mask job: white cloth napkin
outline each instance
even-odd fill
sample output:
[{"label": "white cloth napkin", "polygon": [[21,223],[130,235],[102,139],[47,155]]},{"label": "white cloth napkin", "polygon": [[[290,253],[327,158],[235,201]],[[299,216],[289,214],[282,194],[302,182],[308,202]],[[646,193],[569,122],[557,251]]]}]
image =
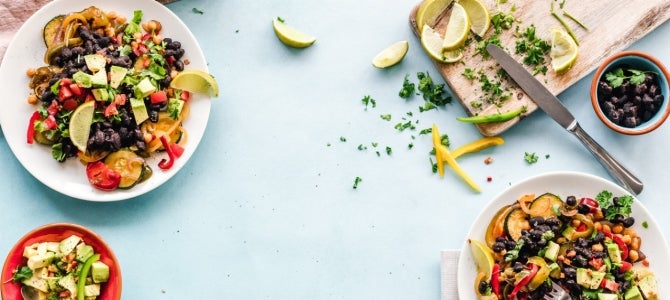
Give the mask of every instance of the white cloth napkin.
[{"label": "white cloth napkin", "polygon": [[441,300],[458,300],[457,283],[457,275],[458,261],[460,253],[460,250],[454,249],[447,249],[441,251],[441,261],[440,265],[441,273]]}]

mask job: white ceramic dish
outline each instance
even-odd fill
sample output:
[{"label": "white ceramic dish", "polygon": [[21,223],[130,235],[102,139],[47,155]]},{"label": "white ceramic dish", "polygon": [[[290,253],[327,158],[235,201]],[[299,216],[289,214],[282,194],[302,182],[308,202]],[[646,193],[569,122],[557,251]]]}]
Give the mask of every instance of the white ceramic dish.
[{"label": "white ceramic dish", "polygon": [[164,172],[156,166],[165,154],[152,156],[147,162],[155,172],[148,180],[128,190],[118,190],[107,192],[98,190],[88,183],[84,166],[76,159],[71,159],[61,164],[52,158],[50,148],[39,144],[27,144],[25,138],[29,119],[36,107],[27,103],[26,99],[30,92],[28,85],[29,78],[25,75],[25,70],[45,65],[43,58],[46,50],[42,37],[42,29],[48,20],[57,15],[82,10],[92,5],[100,8],[104,11],[114,11],[131,19],[135,10],[143,10],[143,22],[153,19],[158,20],[163,26],[161,35],[180,41],[186,53],[183,59],[188,59],[189,63],[185,69],[197,69],[208,71],[204,55],[195,38],[182,21],[166,7],[153,0],[117,1],[94,0],[90,1],[66,0],[57,0],[47,4],[28,19],[19,30],[8,47],[0,68],[0,82],[2,82],[3,95],[0,99],[0,124],[6,139],[13,153],[24,167],[37,179],[52,189],[71,197],[93,201],[112,201],[128,199],[144,194],[162,185],[178,172],[188,161],[193,154],[202,137],[207,125],[211,104],[211,98],[195,94],[191,102],[191,112],[189,118],[184,122],[189,138],[185,151],[170,170]]},{"label": "white ceramic dish", "polygon": [[[457,273],[459,299],[477,299],[474,290],[474,280],[476,276],[476,269],[467,240],[469,238],[477,239],[483,241],[486,229],[491,219],[497,210],[504,205],[512,203],[523,194],[532,193],[539,195],[546,192],[557,194],[563,198],[572,195],[578,197],[594,197],[603,190],[608,190],[616,196],[629,194],[625,189],[609,181],[593,175],[575,172],[553,172],[532,177],[513,185],[492,199],[476,219],[472,225],[461,249]],[[670,285],[665,284],[665,281],[670,279],[670,258],[666,241],[657,224],[651,215],[636,197],[632,208],[636,223],[632,226],[642,238],[642,250],[647,256],[650,262],[650,267],[656,275],[658,281],[659,293],[662,299],[670,295]],[[648,223],[648,228],[643,228],[642,222]]]}]

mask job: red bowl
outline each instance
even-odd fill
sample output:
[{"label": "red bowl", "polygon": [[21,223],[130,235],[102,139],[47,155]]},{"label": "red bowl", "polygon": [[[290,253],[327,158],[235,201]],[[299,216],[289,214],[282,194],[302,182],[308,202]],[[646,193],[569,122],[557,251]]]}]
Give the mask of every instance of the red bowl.
[{"label": "red bowl", "polygon": [[101,285],[101,294],[97,299],[104,300],[117,300],[121,299],[122,284],[121,271],[118,261],[111,249],[100,236],[91,230],[80,225],[69,223],[54,223],[39,227],[29,232],[20,239],[9,252],[3,266],[1,276],[0,295],[3,300],[22,300],[20,289],[21,285],[12,281],[13,271],[17,269],[20,265],[25,265],[27,260],[23,256],[23,251],[26,246],[41,242],[55,242],[60,241],[72,235],[76,235],[82,238],[85,243],[92,246],[95,252],[100,254],[100,260],[109,266],[110,270],[108,282]]}]

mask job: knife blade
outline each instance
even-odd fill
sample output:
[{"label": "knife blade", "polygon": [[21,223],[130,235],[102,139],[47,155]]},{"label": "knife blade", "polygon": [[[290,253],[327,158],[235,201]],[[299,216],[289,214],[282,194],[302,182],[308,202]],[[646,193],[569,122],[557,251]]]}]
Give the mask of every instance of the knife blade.
[{"label": "knife blade", "polygon": [[637,195],[643,190],[643,183],[634,175],[613,157],[584,131],[570,111],[539,81],[532,75],[519,63],[502,49],[496,45],[490,44],[486,46],[488,52],[517,84],[537,105],[541,109],[552,118],[560,125],[577,137],[598,160],[609,173],[627,190]]}]

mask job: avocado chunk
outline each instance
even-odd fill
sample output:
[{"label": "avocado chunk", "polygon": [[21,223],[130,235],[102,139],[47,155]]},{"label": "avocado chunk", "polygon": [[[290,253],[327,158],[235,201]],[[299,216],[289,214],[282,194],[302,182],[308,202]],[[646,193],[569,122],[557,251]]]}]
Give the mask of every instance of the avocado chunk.
[{"label": "avocado chunk", "polygon": [[104,69],[106,65],[106,58],[103,56],[99,54],[88,54],[90,55],[85,55],[84,58],[86,65],[89,70],[94,73]]},{"label": "avocado chunk", "polygon": [[75,83],[84,88],[91,88],[92,86],[93,76],[89,74],[82,71],[77,71],[72,77]]},{"label": "avocado chunk", "polygon": [[624,293],[624,299],[627,300],[644,300],[637,286],[633,286]]},{"label": "avocado chunk", "polygon": [[89,87],[95,88],[99,88],[106,87],[107,85],[107,73],[103,70],[96,73],[94,73],[91,77],[91,86]]},{"label": "avocado chunk", "polygon": [[49,287],[47,281],[40,276],[38,272],[34,272],[31,278],[26,279],[21,282],[24,284],[33,287],[38,290],[45,293],[49,291]]},{"label": "avocado chunk", "polygon": [[622,262],[621,252],[617,244],[615,243],[610,242],[606,242],[606,248],[612,263],[618,264]]},{"label": "avocado chunk", "polygon": [[559,250],[560,250],[560,245],[552,241],[549,241],[544,255],[548,260],[553,261],[555,262],[557,258]]},{"label": "avocado chunk", "polygon": [[658,298],[658,289],[656,280],[654,275],[648,275],[638,282],[638,286],[645,300],[657,300]]},{"label": "avocado chunk", "polygon": [[55,257],[55,253],[51,252],[45,252],[44,254],[40,254],[34,255],[28,258],[27,265],[31,270],[36,270],[36,269],[44,267],[50,264],[54,258]]},{"label": "avocado chunk", "polygon": [[148,114],[147,109],[143,100],[142,99],[130,98],[130,102],[131,106],[135,119],[137,125],[141,124],[149,118]]},{"label": "avocado chunk", "polygon": [[91,268],[91,276],[94,283],[108,282],[109,278],[109,267],[104,263],[100,261],[96,261],[92,263]]},{"label": "avocado chunk", "polygon": [[576,279],[578,284],[585,288],[592,289],[596,289],[599,287],[602,280],[606,274],[605,272],[600,272],[584,268],[578,268],[577,270]]},{"label": "avocado chunk", "polygon": [[98,284],[91,284],[89,285],[85,285],[84,290],[84,296],[87,297],[96,297],[100,295],[100,285]]},{"label": "avocado chunk", "polygon": [[64,256],[68,254],[74,250],[81,240],[81,238],[75,235],[71,235],[60,242],[59,246],[59,250],[62,255]]},{"label": "avocado chunk", "polygon": [[91,91],[94,97],[97,101],[105,102],[109,100],[110,96],[108,91],[104,88],[99,88],[95,89],[92,89]]},{"label": "avocado chunk", "polygon": [[72,273],[69,274],[63,277],[58,280],[58,285],[67,290],[70,291],[71,294],[76,295],[77,285],[72,274]]},{"label": "avocado chunk", "polygon": [[134,91],[135,97],[139,99],[142,99],[147,96],[156,91],[156,87],[153,85],[148,77],[145,77],[135,86]]},{"label": "avocado chunk", "polygon": [[121,67],[113,65],[110,68],[110,75],[109,73],[110,81],[110,86],[115,89],[118,88],[128,71],[126,68]]},{"label": "avocado chunk", "polygon": [[596,299],[601,300],[617,300],[619,299],[617,294],[599,293],[597,294],[598,298]]},{"label": "avocado chunk", "polygon": [[86,245],[82,243],[78,247],[77,245],[76,258],[77,260],[83,263],[90,257],[94,254],[94,250],[92,246],[88,245]]}]

